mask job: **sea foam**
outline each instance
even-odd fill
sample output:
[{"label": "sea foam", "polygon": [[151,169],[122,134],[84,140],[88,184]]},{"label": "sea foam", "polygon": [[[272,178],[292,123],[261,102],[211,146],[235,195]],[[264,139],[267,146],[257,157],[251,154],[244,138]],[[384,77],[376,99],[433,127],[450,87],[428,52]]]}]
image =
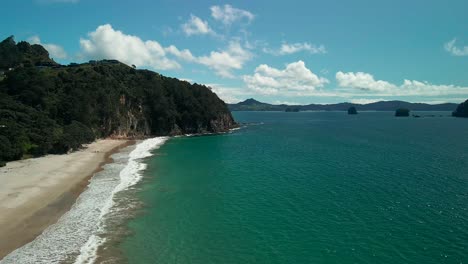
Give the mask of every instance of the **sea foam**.
[{"label": "sea foam", "polygon": [[167,140],[165,136],[142,141],[129,153],[122,152],[113,155],[114,163],[105,165],[104,170],[98,173],[91,179],[87,189],[79,196],[76,202],[69,211],[60,218],[57,223],[50,226],[33,241],[17,249],[1,260],[0,264],[19,263],[52,263],[73,262],[78,264],[87,263],[93,263],[96,259],[99,246],[105,242],[104,235],[106,231],[106,218],[109,213],[120,208],[115,208],[114,198],[116,194],[138,183],[142,177],[141,172],[147,167],[141,160],[152,155],[151,151],[162,145]]},{"label": "sea foam", "polygon": [[[114,189],[102,208],[98,225],[101,232],[105,227],[103,219],[110,211],[114,204],[114,195],[119,192],[124,190],[134,185],[140,181],[142,177],[140,172],[146,168],[146,164],[142,163],[141,159],[148,157],[152,155],[150,151],[162,145],[168,138],[160,137],[146,140],[137,145],[137,147],[130,153],[128,162],[124,169],[120,173],[120,182]],[[75,261],[75,264],[83,264],[94,263],[97,256],[97,251],[100,245],[102,245],[106,239],[94,234],[89,237],[87,242],[80,248],[80,254]]]}]

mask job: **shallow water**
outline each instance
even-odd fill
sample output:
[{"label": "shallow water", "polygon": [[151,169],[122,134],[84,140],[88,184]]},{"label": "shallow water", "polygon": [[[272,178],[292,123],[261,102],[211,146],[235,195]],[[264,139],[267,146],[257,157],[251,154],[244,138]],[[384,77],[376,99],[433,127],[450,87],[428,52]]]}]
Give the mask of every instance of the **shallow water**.
[{"label": "shallow water", "polygon": [[115,163],[106,164],[101,172],[98,173],[91,179],[87,189],[79,196],[76,202],[69,211],[60,218],[56,224],[50,226],[39,236],[33,241],[11,253],[0,262],[1,264],[12,263],[52,263],[73,262],[74,258],[79,255],[79,251],[83,244],[85,244],[91,234],[97,232],[97,223],[100,217],[102,203],[107,200],[113,190],[119,183],[119,173],[125,166],[128,161],[128,154],[133,147],[127,147],[122,152],[111,155]]},{"label": "shallow water", "polygon": [[110,231],[115,229],[108,224],[117,224],[119,219],[123,219],[118,212],[126,214],[137,204],[126,201],[125,193],[142,178],[141,171],[145,169],[146,165],[143,161],[146,157],[153,155],[149,152],[165,142],[167,138],[154,138],[140,142],[135,146],[127,147],[120,152],[112,155],[114,162],[104,166],[102,171],[95,174],[91,179],[87,188],[80,195],[72,208],[59,219],[57,223],[50,226],[40,235],[36,239],[11,253],[2,260],[0,264],[17,263],[94,263],[97,257],[98,248],[105,243]]}]

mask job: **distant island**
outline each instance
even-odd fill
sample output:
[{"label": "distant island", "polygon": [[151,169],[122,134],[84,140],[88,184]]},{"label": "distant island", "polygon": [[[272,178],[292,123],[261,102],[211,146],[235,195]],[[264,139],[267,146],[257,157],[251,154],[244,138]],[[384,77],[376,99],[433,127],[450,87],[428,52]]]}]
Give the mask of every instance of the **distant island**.
[{"label": "distant island", "polygon": [[466,101],[460,104],[452,114],[452,116],[459,117],[463,117],[468,118],[468,100],[466,100]]},{"label": "distant island", "polygon": [[351,115],[356,115],[357,113],[356,107],[352,106],[353,107],[348,108],[348,114]]},{"label": "distant island", "polygon": [[395,111],[395,116],[400,117],[408,117],[410,113],[410,110],[406,108],[400,108]]},{"label": "distant island", "polygon": [[351,106],[362,111],[394,111],[399,108],[405,108],[410,109],[413,111],[453,111],[457,108],[457,104],[453,103],[434,104],[434,105],[422,103],[411,103],[403,101],[383,101],[366,104],[343,103],[331,104],[319,104],[297,105],[293,105],[281,104],[277,105],[260,102],[252,98],[235,104],[228,104],[229,109],[232,111],[286,111],[287,108],[296,108],[300,111],[348,111]]},{"label": "distant island", "polygon": [[285,112],[298,112],[301,110],[297,107],[287,107],[285,110]]},{"label": "distant island", "polygon": [[61,65],[50,59],[47,50],[39,44],[32,45],[24,41],[17,43],[10,37],[0,43],[0,165],[6,161],[54,153],[63,153],[80,148],[82,144],[91,142],[96,138],[126,138],[130,139],[154,136],[225,132],[236,124],[226,104],[206,86],[163,76],[148,70],[138,70],[116,60],[102,60],[79,64]]}]

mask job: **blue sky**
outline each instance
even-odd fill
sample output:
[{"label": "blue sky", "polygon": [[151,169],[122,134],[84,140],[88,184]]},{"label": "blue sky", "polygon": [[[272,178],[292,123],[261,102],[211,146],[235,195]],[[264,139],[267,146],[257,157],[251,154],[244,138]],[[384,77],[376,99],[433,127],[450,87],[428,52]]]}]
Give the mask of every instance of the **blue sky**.
[{"label": "blue sky", "polygon": [[269,103],[317,103],[352,102],[363,103],[381,100],[403,100],[415,102],[461,102],[468,98],[468,0],[430,1],[363,1],[232,1],[228,2],[210,1],[173,1],[63,0],[19,0],[15,1],[3,1],[0,19],[0,37],[5,38],[14,34],[17,41],[26,40],[44,45],[55,60],[64,63],[110,58],[159,72],[165,75],[208,85],[226,102],[235,102],[252,97]]}]

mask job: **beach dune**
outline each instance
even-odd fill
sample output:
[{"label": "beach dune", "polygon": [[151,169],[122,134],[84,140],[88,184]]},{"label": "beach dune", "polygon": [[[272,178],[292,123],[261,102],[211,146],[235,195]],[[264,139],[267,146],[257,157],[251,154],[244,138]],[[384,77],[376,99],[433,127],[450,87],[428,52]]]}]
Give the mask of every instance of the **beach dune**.
[{"label": "beach dune", "polygon": [[69,210],[78,196],[87,185],[90,177],[96,172],[100,170],[103,165],[111,160],[110,155],[119,149],[130,144],[129,140],[102,139],[88,145],[83,149],[66,155],[50,155],[43,157],[10,162],[0,170],[0,260],[15,249],[31,241],[37,236],[48,226],[56,222],[62,214]]}]

